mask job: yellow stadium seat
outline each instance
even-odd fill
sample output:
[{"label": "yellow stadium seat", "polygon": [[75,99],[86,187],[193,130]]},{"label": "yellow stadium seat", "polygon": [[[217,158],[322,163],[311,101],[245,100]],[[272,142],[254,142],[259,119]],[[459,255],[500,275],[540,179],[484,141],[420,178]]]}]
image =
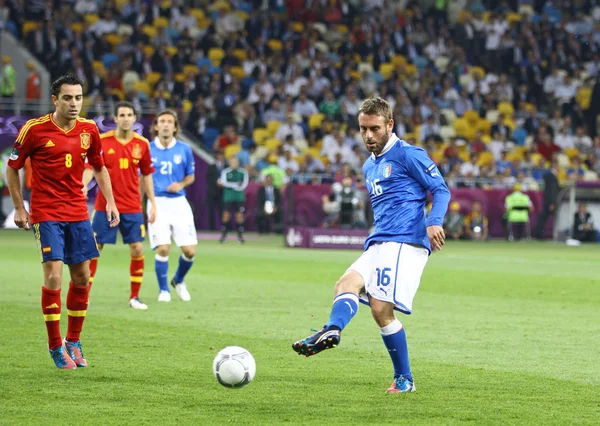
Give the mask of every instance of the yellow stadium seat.
[{"label": "yellow stadium seat", "polygon": [[99,21],[100,17],[96,14],[87,14],[84,16],[84,20],[88,26],[94,25],[95,23]]},{"label": "yellow stadium seat", "polygon": [[244,11],[240,10],[239,10],[234,13],[239,17],[239,18],[245,22],[249,17],[248,13]]},{"label": "yellow stadium seat", "polygon": [[118,10],[121,11],[124,5],[130,2],[127,0],[116,0],[115,3]]},{"label": "yellow stadium seat", "polygon": [[72,31],[77,34],[81,34],[84,30],[84,24],[83,24],[79,22],[76,22],[71,25],[71,27]]},{"label": "yellow stadium seat", "polygon": [[418,71],[417,67],[413,64],[409,64],[405,66],[405,71],[407,75],[418,75]]},{"label": "yellow stadium seat", "polygon": [[146,77],[146,81],[150,86],[154,87],[160,80],[162,76],[161,73],[157,72],[151,72],[153,73],[149,73]]},{"label": "yellow stadium seat", "polygon": [[487,144],[491,143],[492,139],[490,135],[489,134],[485,134],[481,137],[481,141],[485,144]]},{"label": "yellow stadium seat", "polygon": [[224,154],[227,159],[229,159],[241,151],[241,146],[237,144],[232,144],[234,145],[229,145],[225,147]]},{"label": "yellow stadium seat", "polygon": [[149,95],[151,91],[150,85],[145,81],[137,81],[134,85],[135,90],[138,92],[143,93],[147,95]]},{"label": "yellow stadium seat", "polygon": [[267,127],[266,127],[271,137],[274,137],[281,124],[281,122],[274,120],[267,122]]},{"label": "yellow stadium seat", "polygon": [[592,94],[592,88],[586,87],[582,87],[577,91],[576,100],[577,104],[579,105],[582,110],[588,110],[590,106]]},{"label": "yellow stadium seat", "polygon": [[399,67],[407,65],[407,61],[405,57],[401,55],[394,55],[396,56],[392,57],[391,62],[395,67]]},{"label": "yellow stadium seat", "polygon": [[283,47],[283,43],[279,40],[274,39],[270,39],[267,44],[270,49],[276,52],[277,52],[281,51]]},{"label": "yellow stadium seat", "polygon": [[168,18],[164,17],[156,17],[158,18],[154,18],[153,25],[154,27],[158,28],[162,28],[164,29],[169,27],[169,22]]},{"label": "yellow stadium seat", "polygon": [[320,158],[320,149],[312,147],[311,148],[307,148],[305,152],[305,156],[307,154],[312,156],[314,158]]},{"label": "yellow stadium seat", "polygon": [[110,45],[114,47],[118,45],[122,42],[122,37],[118,34],[112,33],[110,34],[106,34],[105,33],[104,38]]},{"label": "yellow stadium seat", "polygon": [[432,153],[432,160],[437,164],[438,164],[443,160],[444,156],[444,154],[442,150],[437,150]]},{"label": "yellow stadium seat", "polygon": [[301,22],[293,22],[292,26],[292,30],[295,32],[301,33],[304,32],[305,27],[303,23]]},{"label": "yellow stadium seat", "polygon": [[379,71],[382,76],[386,80],[390,78],[394,70],[394,64],[392,63],[382,63],[380,66]]},{"label": "yellow stadium seat", "polygon": [[325,115],[321,113],[315,113],[317,114],[312,114],[309,118],[308,123],[309,129],[313,130],[318,128],[321,127],[323,121],[325,117]]},{"label": "yellow stadium seat", "polygon": [[573,147],[574,148],[567,148],[564,150],[564,154],[566,155],[571,159],[578,156],[580,154],[578,149]]},{"label": "yellow stadium seat", "polygon": [[38,23],[35,21],[27,21],[23,23],[22,30],[23,36],[25,36],[32,31],[36,29],[37,29]]},{"label": "yellow stadium seat", "polygon": [[489,120],[485,119],[480,119],[477,123],[477,130],[482,132],[485,135],[489,135],[491,131],[492,124]]},{"label": "yellow stadium seat", "polygon": [[468,125],[468,122],[463,118],[459,118],[455,120],[452,124],[458,136],[462,136],[466,133]]},{"label": "yellow stadium seat", "polygon": [[142,28],[142,32],[147,36],[150,38],[154,38],[157,34],[157,29],[154,27],[150,25],[144,25]]},{"label": "yellow stadium seat", "polygon": [[111,94],[117,96],[119,100],[123,100],[125,99],[125,95],[122,90],[118,89],[112,89]]},{"label": "yellow stadium seat", "polygon": [[274,151],[282,144],[280,140],[279,139],[271,138],[266,140],[265,139],[264,146],[270,151]]},{"label": "yellow stadium seat", "polygon": [[491,152],[487,151],[480,153],[477,165],[480,166],[491,166],[494,160],[493,155]]},{"label": "yellow stadium seat", "polygon": [[177,47],[175,46],[168,46],[166,49],[167,53],[171,56],[173,56],[177,55],[178,51],[179,51]]},{"label": "yellow stadium seat", "polygon": [[198,75],[199,73],[199,69],[197,65],[193,64],[188,64],[183,67],[183,71],[185,74],[189,74],[191,73],[195,75]]},{"label": "yellow stadium seat", "polygon": [[205,29],[209,27],[212,23],[212,20],[208,18],[204,18],[197,21],[197,25],[199,29]]},{"label": "yellow stadium seat", "polygon": [[204,19],[205,18],[205,14],[203,10],[201,9],[190,9],[189,11],[190,15],[194,16],[198,22]]},{"label": "yellow stadium seat", "polygon": [[254,129],[252,138],[257,144],[262,145],[264,141],[268,139],[270,136],[269,131],[265,128],[258,128]]},{"label": "yellow stadium seat", "polygon": [[335,27],[337,31],[337,32],[343,35],[347,34],[349,30],[347,26],[343,24],[339,24]]},{"label": "yellow stadium seat", "polygon": [[155,48],[154,47],[150,45],[147,45],[143,47],[144,54],[152,56],[155,52]]},{"label": "yellow stadium seat", "polygon": [[471,125],[476,125],[480,117],[478,112],[473,110],[469,110],[464,113],[464,114],[463,118]]},{"label": "yellow stadium seat", "polygon": [[513,150],[507,155],[507,159],[510,161],[521,160],[523,159],[523,155],[522,152]]},{"label": "yellow stadium seat", "polygon": [[233,52],[233,56],[240,60],[240,61],[244,61],[247,57],[247,51],[244,49],[235,49]]},{"label": "yellow stadium seat", "polygon": [[181,83],[185,82],[186,76],[184,73],[177,73],[175,76],[175,81],[179,83]]},{"label": "yellow stadium seat", "polygon": [[543,158],[542,154],[535,152],[536,153],[532,153],[531,156],[532,161],[536,167]]},{"label": "yellow stadium seat", "polygon": [[508,102],[501,102],[500,104],[499,102],[497,109],[499,113],[504,114],[505,118],[512,118],[514,114],[514,108],[512,104]]},{"label": "yellow stadium seat", "polygon": [[512,12],[507,14],[506,19],[509,23],[518,22],[522,21],[521,20],[521,15],[518,13]]},{"label": "yellow stadium seat", "polygon": [[490,11],[486,11],[484,12],[483,13],[483,19],[486,23],[490,23],[489,22],[491,14],[491,12]]},{"label": "yellow stadium seat", "polygon": [[231,5],[230,7],[229,3],[223,0],[217,0],[211,7],[212,10],[218,10],[223,9],[228,12],[231,10]]},{"label": "yellow stadium seat", "polygon": [[360,80],[360,79],[362,75],[359,71],[350,71],[350,76],[355,80]]},{"label": "yellow stadium seat", "polygon": [[210,50],[209,48],[208,56],[211,61],[215,66],[219,66],[221,62],[225,55],[225,53],[223,49],[219,48],[211,48]]},{"label": "yellow stadium seat", "polygon": [[190,100],[186,99],[183,102],[183,111],[187,113],[190,112],[193,106],[193,104]]},{"label": "yellow stadium seat", "polygon": [[463,152],[459,152],[459,158],[464,162],[469,162],[470,160],[470,156],[469,152],[465,151]]},{"label": "yellow stadium seat", "polygon": [[230,71],[233,76],[239,80],[242,80],[244,77],[245,79],[245,72],[243,68],[239,66],[233,66],[235,67],[231,67]]},{"label": "yellow stadium seat", "polygon": [[481,76],[479,77],[484,77],[486,73],[485,72],[484,68],[479,66],[475,66],[471,68],[471,74],[472,76],[477,75]]},{"label": "yellow stadium seat", "polygon": [[510,128],[511,132],[515,130],[516,124],[513,118],[506,118],[503,122],[503,124]]}]

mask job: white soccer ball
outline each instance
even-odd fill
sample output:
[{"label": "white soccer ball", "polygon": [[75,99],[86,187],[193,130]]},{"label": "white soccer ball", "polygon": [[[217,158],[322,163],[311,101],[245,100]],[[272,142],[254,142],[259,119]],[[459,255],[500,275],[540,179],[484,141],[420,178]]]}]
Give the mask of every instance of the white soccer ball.
[{"label": "white soccer ball", "polygon": [[213,362],[213,374],[220,384],[226,387],[233,388],[240,388],[248,384],[254,379],[256,372],[256,364],[254,359],[250,352],[243,348],[236,346],[229,346],[220,351],[215,358]]}]

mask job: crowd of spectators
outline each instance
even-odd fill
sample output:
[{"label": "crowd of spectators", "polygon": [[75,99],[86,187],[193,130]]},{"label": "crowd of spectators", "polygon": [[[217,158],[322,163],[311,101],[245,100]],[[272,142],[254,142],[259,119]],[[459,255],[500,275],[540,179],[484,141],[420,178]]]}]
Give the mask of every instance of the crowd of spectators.
[{"label": "crowd of spectators", "polygon": [[226,157],[237,156],[255,179],[265,169],[279,169],[280,182],[340,182],[348,176],[361,186],[361,164],[367,156],[357,129],[356,114],[362,99],[376,94],[387,99],[393,107],[396,135],[425,148],[437,163],[450,186],[511,188],[518,182],[525,190],[537,188],[552,159],[559,161],[561,180],[597,179],[600,168],[600,136],[596,125],[600,109],[600,1],[506,1],[460,0],[455,1],[321,0],[188,1],[180,0],[0,0],[0,19],[55,76],[72,70],[85,80],[87,100],[85,112],[88,116],[109,114],[110,103],[123,98],[132,101],[140,110],[149,111],[171,107],[181,112],[186,129],[211,151],[223,151]]}]

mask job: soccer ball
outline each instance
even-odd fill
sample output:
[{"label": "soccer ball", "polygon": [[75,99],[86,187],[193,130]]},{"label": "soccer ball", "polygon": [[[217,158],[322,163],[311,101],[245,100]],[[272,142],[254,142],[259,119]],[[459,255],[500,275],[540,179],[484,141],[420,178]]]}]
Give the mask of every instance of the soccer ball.
[{"label": "soccer ball", "polygon": [[254,378],[256,371],[256,364],[254,358],[246,349],[236,346],[229,346],[220,351],[215,358],[213,362],[213,374],[220,384],[226,387],[233,388],[240,388],[250,383]]}]

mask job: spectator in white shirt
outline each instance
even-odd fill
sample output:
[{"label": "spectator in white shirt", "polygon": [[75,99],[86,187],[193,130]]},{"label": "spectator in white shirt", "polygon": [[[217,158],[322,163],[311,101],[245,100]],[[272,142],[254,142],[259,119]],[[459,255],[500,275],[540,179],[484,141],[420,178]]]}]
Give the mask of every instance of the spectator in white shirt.
[{"label": "spectator in white shirt", "polygon": [[289,168],[293,173],[297,173],[299,170],[299,165],[295,159],[293,157],[291,151],[287,150],[289,151],[285,151],[284,155],[279,157],[278,160],[278,165],[281,169],[287,171]]},{"label": "spectator in white shirt", "polygon": [[573,143],[576,148],[583,154],[590,154],[593,150],[593,144],[592,140],[589,136],[585,134],[585,129],[581,126],[576,127],[576,133],[573,139]]},{"label": "spectator in white shirt", "polygon": [[296,70],[288,82],[285,86],[285,93],[293,98],[298,97],[303,86],[307,85],[308,81],[306,77],[302,76],[300,70],[296,68]]},{"label": "spectator in white shirt", "polygon": [[578,86],[576,82],[568,75],[566,75],[562,83],[557,87],[555,92],[555,96],[559,105],[570,104],[576,96]]},{"label": "spectator in white shirt", "polygon": [[425,141],[429,137],[439,138],[440,126],[435,122],[435,118],[432,114],[427,118],[427,122],[420,126],[420,141]]},{"label": "spectator in white shirt", "polygon": [[95,0],[78,0],[76,4],[74,9],[77,14],[82,15],[91,14],[95,14],[98,10],[98,2]]},{"label": "spectator in white shirt", "polygon": [[344,138],[341,133],[337,132],[334,137],[335,139],[335,144],[331,144],[327,146],[325,151],[320,154],[327,157],[331,163],[336,163],[338,160],[338,154],[340,155],[340,159],[339,159],[342,163],[350,161],[352,159],[353,153],[351,149],[348,145],[344,143]]},{"label": "spectator in white shirt", "polygon": [[89,28],[90,32],[94,33],[97,37],[101,37],[105,34],[114,33],[117,31],[118,27],[117,21],[113,17],[112,13],[108,8],[104,13],[102,18],[94,24]]},{"label": "spectator in white shirt", "polygon": [[288,135],[292,135],[294,140],[305,140],[305,136],[304,131],[301,126],[294,122],[294,118],[293,114],[288,114],[287,121],[278,128],[275,138],[281,140],[279,141],[284,141]]},{"label": "spectator in white shirt", "polygon": [[461,176],[476,177],[480,174],[479,166],[477,165],[478,155],[477,153],[470,153],[470,161],[464,162],[460,168],[460,172]]},{"label": "spectator in white shirt", "polygon": [[570,130],[570,124],[566,121],[560,131],[555,134],[554,143],[558,146],[563,150],[575,147],[573,136]]},{"label": "spectator in white shirt", "polygon": [[547,76],[544,80],[543,86],[543,90],[546,95],[553,98],[557,89],[563,82],[563,78],[560,73],[558,68],[553,68],[552,73]]},{"label": "spectator in white shirt", "polygon": [[294,112],[299,115],[304,119],[302,120],[308,121],[309,117],[314,114],[318,113],[318,109],[314,101],[308,98],[305,90],[302,90],[298,98],[294,104]]},{"label": "spectator in white shirt", "polygon": [[292,134],[288,134],[285,139],[283,144],[281,148],[283,153],[285,153],[290,152],[292,157],[297,157],[299,153],[298,154],[298,149],[295,144],[293,138]]},{"label": "spectator in white shirt", "polygon": [[343,102],[344,107],[345,106],[348,114],[354,116],[358,115],[358,111],[361,105],[361,101],[353,90],[350,87],[346,98]]},{"label": "spectator in white shirt", "polygon": [[248,102],[252,104],[258,102],[260,92],[264,95],[265,102],[270,102],[275,92],[275,89],[268,79],[265,72],[260,73],[258,81],[252,86],[249,92],[248,98]]}]

